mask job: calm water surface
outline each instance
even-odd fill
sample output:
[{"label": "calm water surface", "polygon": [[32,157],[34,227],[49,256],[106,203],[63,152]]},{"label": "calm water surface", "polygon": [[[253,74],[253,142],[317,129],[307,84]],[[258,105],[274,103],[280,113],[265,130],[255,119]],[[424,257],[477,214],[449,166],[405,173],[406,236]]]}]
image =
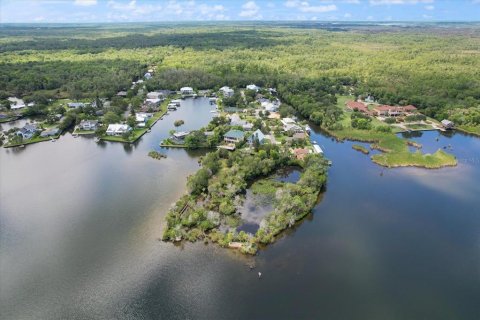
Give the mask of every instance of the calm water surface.
[{"label": "calm water surface", "polygon": [[[460,134],[446,136],[430,131],[412,139],[423,144],[425,153],[450,144],[460,162],[458,167],[432,171],[411,168],[387,170],[371,163],[368,157],[352,149],[350,142],[337,143],[319,133],[311,134],[334,164],[330,170],[327,190],[311,216],[255,257],[244,257],[234,252],[201,243],[178,246],[158,241],[162,233],[165,212],[185,190],[186,177],[197,170],[200,152],[158,148],[159,142],[168,136],[175,120],[184,119],[186,124],[178,130],[190,130],[206,124],[212,116],[207,99],[185,100],[180,109],[156,124],[153,130],[132,147],[114,143],[97,144],[90,138],[74,138],[68,133],[55,143],[43,143],[20,149],[0,149],[0,317],[4,319],[264,319],[278,318],[367,319],[479,319],[480,288],[480,139]],[[169,158],[158,161],[146,156],[152,148],[166,153]],[[247,264],[256,263],[256,271],[250,271]],[[262,271],[263,277],[258,280],[257,271]]]}]

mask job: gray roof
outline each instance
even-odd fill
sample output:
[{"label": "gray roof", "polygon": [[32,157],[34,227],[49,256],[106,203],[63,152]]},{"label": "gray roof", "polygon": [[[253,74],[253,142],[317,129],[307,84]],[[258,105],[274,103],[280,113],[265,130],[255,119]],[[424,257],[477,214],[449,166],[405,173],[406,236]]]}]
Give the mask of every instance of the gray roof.
[{"label": "gray roof", "polygon": [[261,142],[265,139],[265,135],[261,132],[262,131],[258,129],[249,137],[249,141],[252,142],[255,140],[253,139],[258,139],[260,143]]}]

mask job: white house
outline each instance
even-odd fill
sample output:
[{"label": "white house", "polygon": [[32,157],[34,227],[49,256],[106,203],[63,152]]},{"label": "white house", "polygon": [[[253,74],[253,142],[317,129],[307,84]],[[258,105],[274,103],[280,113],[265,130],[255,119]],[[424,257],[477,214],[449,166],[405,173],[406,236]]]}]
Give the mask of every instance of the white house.
[{"label": "white house", "polygon": [[227,86],[223,86],[225,87],[220,88],[220,92],[226,97],[232,97],[234,94],[234,90]]},{"label": "white house", "polygon": [[266,110],[264,111],[273,112],[277,112],[279,108],[279,104],[270,102],[271,101],[263,101],[262,103],[261,101],[261,106]]},{"label": "white house", "polygon": [[254,84],[249,84],[251,85],[247,85],[246,88],[246,89],[251,90],[253,90],[257,92],[260,90],[260,87],[259,87]]},{"label": "white house", "polygon": [[194,93],[194,92],[193,88],[189,87],[182,87],[180,90],[181,94],[184,95],[193,95]]},{"label": "white house", "polygon": [[123,134],[132,130],[132,128],[125,124],[110,124],[107,129],[106,134],[112,136],[118,136]]},{"label": "white house", "polygon": [[13,110],[21,109],[26,107],[25,103],[24,103],[23,99],[21,99],[14,97],[9,97],[8,100],[10,103],[10,108]]},{"label": "white house", "polygon": [[148,80],[152,78],[152,74],[150,72],[146,72],[148,73],[145,73],[144,78]]},{"label": "white house", "polygon": [[136,113],[136,122],[139,123],[144,123],[148,121],[152,116],[152,114],[148,113],[138,112],[140,113]]},{"label": "white house", "polygon": [[85,107],[89,105],[90,105],[90,103],[76,102],[70,102],[72,103],[67,103],[67,105],[69,108],[73,108],[77,109],[75,108]]},{"label": "white house", "polygon": [[151,99],[149,98],[145,100],[144,104],[151,107],[158,107],[160,105],[161,101],[161,99],[155,98]]},{"label": "white house", "polygon": [[146,98],[149,99],[160,99],[160,101],[163,97],[163,93],[154,91],[155,92],[151,92],[147,93]]},{"label": "white house", "polygon": [[95,130],[97,129],[98,125],[98,121],[96,120],[82,120],[79,125],[79,129],[84,130],[90,131]]},{"label": "white house", "polygon": [[454,128],[454,123],[452,121],[445,119],[441,121],[442,126],[446,129],[450,129]]}]

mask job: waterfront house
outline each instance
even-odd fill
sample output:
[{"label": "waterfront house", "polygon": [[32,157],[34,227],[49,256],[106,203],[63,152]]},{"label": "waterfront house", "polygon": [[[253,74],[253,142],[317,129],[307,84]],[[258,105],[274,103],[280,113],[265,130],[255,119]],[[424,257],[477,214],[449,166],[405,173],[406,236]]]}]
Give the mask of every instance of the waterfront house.
[{"label": "waterfront house", "polygon": [[441,121],[442,126],[446,129],[453,129],[454,127],[454,123],[452,121],[445,119]]},{"label": "waterfront house", "polygon": [[136,122],[139,123],[146,123],[152,116],[152,114],[150,113],[137,112],[135,116],[136,118]]},{"label": "waterfront house", "polygon": [[147,98],[144,103],[145,106],[152,108],[156,108],[160,105],[161,101],[161,99],[157,98]]},{"label": "waterfront house", "polygon": [[224,136],[224,141],[227,143],[237,143],[243,141],[245,134],[243,131],[237,130],[229,130]]},{"label": "waterfront house", "polygon": [[127,132],[131,131],[132,129],[131,127],[125,124],[110,124],[107,129],[106,132],[107,135],[114,136],[118,136],[122,135]]},{"label": "waterfront house", "polygon": [[171,138],[178,144],[183,144],[185,139],[185,138],[191,133],[186,131],[182,131],[180,132],[176,132],[172,134]]},{"label": "waterfront house", "polygon": [[300,126],[291,118],[284,118],[281,120],[282,126],[283,124],[283,129],[285,132],[290,131],[294,133],[303,133],[304,131],[304,129]]},{"label": "waterfront house", "polygon": [[193,88],[189,87],[182,87],[180,90],[181,94],[184,95],[193,95],[194,93],[194,92]]},{"label": "waterfront house", "polygon": [[60,129],[56,127],[53,127],[41,132],[40,136],[43,137],[51,137],[56,136],[60,133]]},{"label": "waterfront house", "polygon": [[80,130],[91,131],[93,131],[97,129],[98,127],[98,120],[82,120],[78,126]]},{"label": "waterfront house", "polygon": [[220,92],[226,97],[232,97],[234,94],[234,90],[227,86],[223,86],[225,87],[220,88]]},{"label": "waterfront house", "polygon": [[257,129],[248,139],[248,143],[251,145],[253,145],[256,139],[260,144],[264,144],[266,142],[266,138],[264,134],[263,134],[261,130]]},{"label": "waterfront house", "polygon": [[20,136],[22,136],[23,139],[30,139],[38,130],[38,129],[37,125],[33,124],[27,124],[19,130],[16,134]]},{"label": "waterfront house", "polygon": [[252,90],[256,92],[258,92],[260,89],[260,87],[259,87],[254,84],[249,84],[251,85],[247,85],[246,88],[248,90]]},{"label": "waterfront house", "polygon": [[25,102],[21,99],[14,97],[10,97],[7,99],[10,103],[10,106],[11,110],[16,110],[21,109],[26,107],[26,106]]}]

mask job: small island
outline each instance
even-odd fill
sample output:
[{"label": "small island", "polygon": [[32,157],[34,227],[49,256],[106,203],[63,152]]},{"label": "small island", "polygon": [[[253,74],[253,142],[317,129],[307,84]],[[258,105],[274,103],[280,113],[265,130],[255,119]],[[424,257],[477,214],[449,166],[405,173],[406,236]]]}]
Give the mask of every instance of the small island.
[{"label": "small island", "polygon": [[159,160],[163,158],[166,158],[167,156],[159,152],[153,150],[148,153],[148,156],[154,159]]},{"label": "small island", "polygon": [[369,154],[369,150],[363,146],[359,145],[355,145],[357,144],[353,145],[352,144],[352,149],[356,150],[364,154]]}]

